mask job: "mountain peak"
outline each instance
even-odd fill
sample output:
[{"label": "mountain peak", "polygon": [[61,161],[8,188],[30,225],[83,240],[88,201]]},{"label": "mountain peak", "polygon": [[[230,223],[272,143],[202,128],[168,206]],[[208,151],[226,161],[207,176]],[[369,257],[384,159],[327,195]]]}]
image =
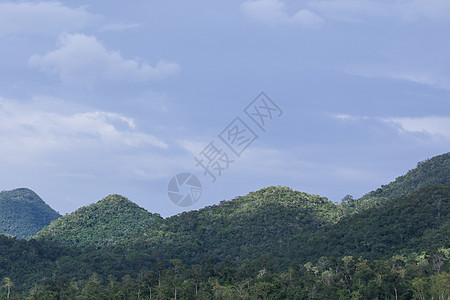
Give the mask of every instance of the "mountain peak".
[{"label": "mountain peak", "polygon": [[49,206],[32,190],[25,188],[20,188],[9,191],[4,191],[0,192],[0,205],[2,209],[0,211],[0,233],[11,235],[20,238],[27,238],[35,234],[52,221],[60,217],[60,214],[55,211]]},{"label": "mountain peak", "polygon": [[101,205],[108,204],[120,206],[128,206],[139,207],[138,205],[131,201],[127,198],[121,195],[117,194],[111,194],[106,197],[91,205]]},{"label": "mountain peak", "polygon": [[66,215],[55,221],[38,233],[35,238],[39,239],[52,240],[63,245],[84,248],[82,247],[93,246],[101,247],[107,245],[113,244],[118,241],[132,236],[142,231],[155,221],[162,219],[159,214],[152,214],[126,198],[117,194],[112,194],[95,203],[89,205],[78,209],[73,213]]}]

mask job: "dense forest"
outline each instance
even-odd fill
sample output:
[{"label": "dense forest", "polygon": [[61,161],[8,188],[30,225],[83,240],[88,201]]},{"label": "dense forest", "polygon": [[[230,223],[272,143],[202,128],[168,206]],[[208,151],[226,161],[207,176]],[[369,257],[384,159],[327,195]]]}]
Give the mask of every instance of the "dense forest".
[{"label": "dense forest", "polygon": [[450,154],[447,153],[419,163],[416,168],[392,182],[358,199],[346,196],[341,203],[334,203],[323,197],[295,191],[287,187],[268,187],[216,205],[166,218],[146,211],[122,196],[113,195],[58,219],[27,240],[18,237],[0,236],[0,298],[19,299],[450,299],[449,201],[450,197]]},{"label": "dense forest", "polygon": [[113,245],[118,241],[133,236],[142,231],[155,221],[162,220],[161,215],[150,213],[124,197],[117,195],[111,195],[89,206],[80,208],[71,214],[64,216],[54,221],[36,234],[35,238],[55,241],[58,244],[71,247],[83,248],[89,246],[99,246]]},{"label": "dense forest", "polygon": [[27,238],[33,236],[45,226],[50,224],[51,221],[58,219],[61,215],[55,211],[42,200],[37,194],[30,190],[25,188],[22,188],[11,191],[4,191],[0,192],[0,233],[13,236],[20,238]]},{"label": "dense forest", "polygon": [[245,260],[239,265],[228,259],[219,262],[212,259],[205,260],[198,264],[187,266],[179,259],[172,259],[166,264],[158,263],[149,269],[139,269],[138,273],[120,275],[93,273],[85,279],[67,276],[58,276],[52,275],[27,289],[16,287],[9,277],[4,277],[3,298],[7,298],[9,288],[11,299],[187,299],[448,299],[450,294],[449,249],[440,249],[407,256],[396,255],[384,260],[368,260],[361,257],[346,256],[338,258],[322,256],[317,262],[293,263],[282,272],[274,272],[271,257],[264,255],[254,260]]}]

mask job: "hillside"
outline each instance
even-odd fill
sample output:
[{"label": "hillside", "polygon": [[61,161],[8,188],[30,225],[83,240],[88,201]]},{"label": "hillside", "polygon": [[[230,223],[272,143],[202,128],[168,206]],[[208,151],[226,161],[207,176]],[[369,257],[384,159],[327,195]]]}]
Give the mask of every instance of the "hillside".
[{"label": "hillside", "polygon": [[450,183],[450,152],[417,163],[417,167],[411,170],[404,175],[397,178],[392,182],[368,193],[359,199],[355,200],[352,206],[358,211],[382,204],[390,199],[396,198],[418,190],[423,187],[436,184],[445,184]]},{"label": "hillside", "polygon": [[298,246],[296,253],[304,256],[313,261],[318,259],[322,256],[361,256],[365,258],[376,259],[386,258],[395,254],[415,252],[419,253],[428,249],[436,249],[440,247],[450,247],[450,183],[445,185],[433,185],[424,187],[412,193],[389,200],[381,207],[367,209],[363,212],[346,217],[332,226],[327,226],[313,234],[310,238],[304,240]]},{"label": "hillside", "polygon": [[334,203],[320,196],[294,191],[287,187],[268,187],[241,197],[237,197],[231,201],[223,201],[218,205],[211,206],[195,211],[186,212],[166,219],[160,223],[154,224],[141,235],[128,242],[135,252],[145,252],[150,255],[164,260],[173,257],[181,258],[188,263],[198,263],[203,259],[213,257],[218,260],[229,258],[239,261],[246,259],[254,259],[264,254],[279,258],[288,259],[289,249],[295,246],[295,239],[298,234],[308,235],[326,225],[336,223],[343,215],[342,209]]},{"label": "hillside", "polygon": [[[164,260],[170,258],[177,257],[189,264],[211,257],[221,260],[227,257],[239,262],[246,259],[253,259],[263,254],[274,257],[277,267],[283,267],[294,260],[306,262],[318,259],[322,255],[343,255],[352,254],[375,259],[385,258],[402,250],[406,252],[419,251],[432,247],[440,247],[448,245],[444,238],[436,238],[435,235],[445,236],[444,232],[447,227],[448,211],[442,207],[439,218],[435,218],[434,203],[438,194],[442,205],[448,204],[448,188],[442,184],[450,183],[450,154],[446,153],[419,163],[417,167],[389,184],[367,195],[355,203],[336,204],[322,197],[291,190],[286,187],[268,187],[241,197],[195,211],[186,212],[153,225],[146,231],[132,240],[121,243],[134,251]],[[418,222],[414,219],[428,218],[427,221]],[[392,224],[396,224],[393,230],[388,230]],[[346,240],[358,241],[357,245]]]},{"label": "hillside", "polygon": [[0,192],[0,233],[22,238],[27,238],[33,236],[45,226],[50,224],[50,222],[60,217],[60,215],[44,202],[37,194],[30,190],[25,188],[21,188],[13,190]]},{"label": "hillside", "polygon": [[[70,298],[90,299],[115,298],[144,298],[169,299],[177,290],[180,299],[391,299],[398,294],[399,299],[428,299],[437,295],[448,295],[450,246],[449,237],[449,217],[450,183],[445,184],[448,179],[449,166],[447,156],[443,155],[426,161],[391,184],[382,187],[378,194],[370,193],[365,207],[357,207],[352,200],[339,205],[319,196],[295,191],[287,187],[268,187],[219,204],[163,219],[158,215],[151,214],[122,196],[113,195],[56,220],[28,241],[0,236],[0,277],[15,283],[14,295],[35,295],[29,299]],[[0,290],[0,294],[7,294],[6,284]]]},{"label": "hillside", "polygon": [[113,245],[118,241],[128,238],[142,231],[147,228],[153,223],[162,219],[159,214],[153,214],[148,212],[134,203],[119,195],[111,195],[93,204],[81,208],[70,214],[64,216],[53,222],[48,226],[38,232],[35,238],[39,240],[43,240],[52,241],[60,245],[81,248],[92,246],[101,247],[109,245]]}]

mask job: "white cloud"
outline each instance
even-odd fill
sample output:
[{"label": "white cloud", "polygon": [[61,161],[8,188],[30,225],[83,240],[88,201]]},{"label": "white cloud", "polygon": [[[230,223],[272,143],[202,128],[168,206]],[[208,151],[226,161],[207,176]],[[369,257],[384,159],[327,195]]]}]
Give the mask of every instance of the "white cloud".
[{"label": "white cloud", "polygon": [[315,10],[326,18],[340,21],[351,22],[361,22],[373,17],[380,18],[387,18],[404,22],[420,20],[443,21],[450,21],[450,2],[446,0],[399,0],[387,1],[365,0],[340,0],[322,1],[314,1],[309,3],[309,7]]},{"label": "white cloud", "polygon": [[20,33],[55,33],[67,30],[74,30],[83,28],[101,19],[101,17],[87,12],[84,7],[74,9],[63,5],[58,2],[4,2],[0,4],[0,35]]},{"label": "white cloud", "polygon": [[179,140],[178,143],[179,146],[194,156],[199,154],[209,143],[210,142],[202,141],[198,141],[183,139],[185,140]]},{"label": "white cloud", "polygon": [[333,118],[343,121],[351,121],[356,122],[373,120],[394,126],[401,133],[423,133],[432,136],[450,138],[450,117],[444,116],[436,116],[414,117],[384,117],[386,118],[376,117],[356,116],[345,114],[334,114]]},{"label": "white cloud", "polygon": [[338,114],[334,115],[334,118],[344,121],[355,121],[360,120],[358,119],[360,118],[356,117],[346,114]]},{"label": "white cloud", "polygon": [[372,118],[365,116],[355,116],[347,114],[335,114],[332,116],[336,119],[347,122],[347,121],[351,121],[353,122],[358,121],[369,120]]},{"label": "white cloud", "polygon": [[39,100],[25,103],[17,101],[0,98],[0,158],[9,162],[27,163],[38,158],[42,160],[46,159],[51,160],[54,154],[67,152],[74,153],[81,152],[93,155],[107,151],[113,153],[125,150],[129,151],[147,149],[165,149],[169,146],[163,141],[153,136],[138,130],[134,120],[125,116],[115,113],[101,111],[67,112],[62,113],[45,107]]},{"label": "white cloud", "polygon": [[348,74],[371,78],[383,78],[413,82],[418,84],[430,86],[443,89],[450,89],[450,79],[444,73],[444,72],[430,66],[424,67],[423,66],[415,67],[411,64],[408,66],[399,66],[394,63],[388,65],[384,64],[368,64],[348,67],[344,69]]},{"label": "white cloud", "polygon": [[108,51],[95,37],[82,34],[65,34],[60,37],[58,49],[42,56],[38,55],[34,55],[29,59],[29,64],[34,67],[38,67],[50,74],[57,74],[60,78],[62,82],[69,84],[82,84],[91,85],[100,81],[115,82],[127,81],[128,82],[139,82],[158,79],[163,79],[176,74],[180,71],[179,65],[173,62],[163,61],[159,61],[154,67],[144,62],[140,62],[136,60],[124,59],[119,51]]},{"label": "white cloud", "polygon": [[273,26],[280,24],[285,24],[298,25],[305,28],[317,27],[323,23],[323,19],[312,11],[303,8],[292,16],[287,13],[285,3],[279,0],[248,0],[243,3],[241,7],[248,16],[259,22]]},{"label": "white cloud", "polygon": [[101,31],[110,31],[119,32],[131,29],[140,27],[141,25],[138,23],[132,22],[134,23],[113,23],[107,24],[101,27]]},{"label": "white cloud", "polygon": [[241,6],[245,13],[252,18],[257,21],[273,26],[281,24],[295,24],[304,27],[316,27],[322,25],[326,19],[347,22],[357,23],[366,21],[370,18],[380,18],[403,22],[411,22],[420,20],[424,20],[436,22],[446,22],[450,21],[450,1],[446,0],[396,0],[390,1],[368,0],[318,0],[306,2],[306,7],[291,16],[288,14],[285,3],[281,0],[247,0]]},{"label": "white cloud", "polygon": [[307,9],[302,9],[296,13],[290,20],[290,23],[295,24],[297,24],[305,28],[309,28],[316,27],[320,26],[324,21],[322,18],[315,13]]},{"label": "white cloud", "polygon": [[399,13],[403,20],[410,21],[414,21],[419,19],[423,19],[435,21],[450,21],[450,2],[446,0],[413,0],[409,1],[396,1],[396,7]]},{"label": "white cloud", "polygon": [[397,126],[401,132],[424,133],[429,135],[450,138],[450,117],[428,116],[430,117],[405,117],[385,118],[379,119],[382,121],[388,123],[393,124]]}]

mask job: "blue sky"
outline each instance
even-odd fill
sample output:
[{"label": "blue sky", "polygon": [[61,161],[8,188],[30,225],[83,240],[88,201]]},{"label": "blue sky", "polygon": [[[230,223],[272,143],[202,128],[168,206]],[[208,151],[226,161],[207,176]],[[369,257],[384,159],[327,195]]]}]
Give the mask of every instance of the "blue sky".
[{"label": "blue sky", "polygon": [[[165,216],[218,203],[270,185],[283,185],[338,201],[347,194],[357,197],[393,180],[415,166],[418,161],[449,151],[450,139],[450,2],[446,0],[318,0],[296,1],[267,0],[231,1],[146,1],[129,4],[107,1],[0,1],[0,190],[7,190],[19,187],[31,188],[60,213],[67,213],[114,193],[122,194],[148,210]],[[231,157],[234,161],[213,184],[193,160],[211,141],[220,142],[218,136],[236,117],[240,117],[259,137],[238,157]],[[180,172],[190,172],[201,180],[203,188],[201,199],[191,207],[181,208],[170,202],[167,195],[167,186],[172,177]],[[242,111],[262,90],[282,109],[283,114],[270,120],[264,133]],[[223,144],[222,152],[230,152]]]}]

